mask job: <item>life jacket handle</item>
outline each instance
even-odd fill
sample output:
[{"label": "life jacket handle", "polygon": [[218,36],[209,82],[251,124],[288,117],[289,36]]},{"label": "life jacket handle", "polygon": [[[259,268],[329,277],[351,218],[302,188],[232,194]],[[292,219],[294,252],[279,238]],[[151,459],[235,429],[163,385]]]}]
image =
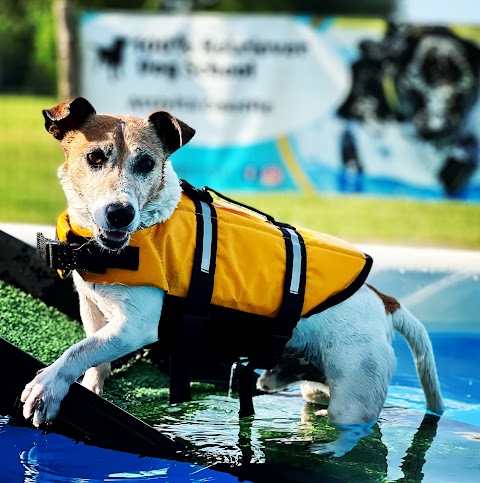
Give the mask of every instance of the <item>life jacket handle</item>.
[{"label": "life jacket handle", "polygon": [[182,188],[186,195],[192,199],[198,199],[212,204],[213,199],[209,192],[214,194],[218,197],[227,202],[241,207],[260,215],[268,221],[278,227],[295,229],[292,225],[278,221],[271,215],[251,206],[238,201],[231,198],[210,187],[205,186],[200,189],[194,187],[186,181],[182,179],[180,182]]}]

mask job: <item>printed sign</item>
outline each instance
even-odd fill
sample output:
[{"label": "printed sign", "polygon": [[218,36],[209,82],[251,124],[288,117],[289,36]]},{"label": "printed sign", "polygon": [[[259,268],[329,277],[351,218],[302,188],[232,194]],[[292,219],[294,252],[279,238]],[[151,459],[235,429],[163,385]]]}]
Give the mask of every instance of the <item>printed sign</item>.
[{"label": "printed sign", "polygon": [[383,21],[300,16],[246,15],[159,15],[88,12],[82,15],[80,25],[81,59],[81,90],[99,112],[130,114],[143,117],[157,110],[166,110],[196,129],[196,134],[190,144],[171,157],[180,175],[198,187],[206,184],[223,190],[296,190],[330,192],[351,192],[441,198],[446,196],[480,200],[480,171],[478,167],[478,100],[480,56],[476,41],[480,36],[480,29],[386,25]]}]

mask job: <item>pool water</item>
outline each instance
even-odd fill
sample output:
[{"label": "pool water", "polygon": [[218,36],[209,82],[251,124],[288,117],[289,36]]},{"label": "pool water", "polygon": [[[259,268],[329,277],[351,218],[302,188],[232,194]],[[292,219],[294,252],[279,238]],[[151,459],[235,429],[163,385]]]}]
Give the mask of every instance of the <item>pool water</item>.
[{"label": "pool water", "polygon": [[256,416],[238,421],[238,400],[226,396],[212,395],[204,399],[168,407],[151,423],[166,434],[186,438],[194,447],[188,463],[149,458],[78,444],[62,436],[7,425],[8,418],[0,418],[0,482],[11,483],[104,482],[168,481],[215,482],[238,481],[237,477],[230,475],[228,470],[247,463],[294,469],[284,481],[433,482],[480,482],[480,333],[432,332],[431,336],[447,409],[441,420],[424,414],[424,397],[419,385],[409,350],[401,337],[397,337],[394,343],[398,361],[397,371],[390,388],[386,406],[372,434],[361,440],[353,450],[341,458],[336,459],[309,453],[310,444],[333,440],[337,433],[326,421],[326,417],[317,414],[318,408],[304,403],[297,388],[273,395],[264,395],[254,398]]}]

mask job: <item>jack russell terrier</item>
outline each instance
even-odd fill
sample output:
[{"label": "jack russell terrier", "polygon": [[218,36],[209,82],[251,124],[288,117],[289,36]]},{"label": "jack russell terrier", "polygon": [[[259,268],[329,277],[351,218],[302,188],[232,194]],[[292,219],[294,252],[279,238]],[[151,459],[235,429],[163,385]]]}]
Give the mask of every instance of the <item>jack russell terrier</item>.
[{"label": "jack russell terrier", "polygon": [[[137,238],[137,234],[156,226],[165,229],[161,238],[172,238],[170,246],[182,254],[182,241],[175,241],[187,233],[177,228],[174,234],[168,231],[170,217],[181,209],[182,187],[168,157],[192,138],[195,130],[164,111],[154,113],[147,119],[124,116],[98,115],[87,100],[79,98],[44,111],[46,129],[61,143],[66,160],[59,170],[59,177],[68,201],[67,222],[80,233],[89,233],[87,245],[109,255],[123,254]],[[357,441],[371,432],[385,401],[389,384],[395,369],[395,358],[391,344],[395,330],[401,333],[410,345],[424,392],[428,410],[439,415],[444,411],[432,348],[426,329],[411,313],[393,298],[381,293],[362,281],[352,293],[318,312],[300,313],[278,366],[264,372],[258,381],[258,387],[266,392],[276,391],[302,379],[302,392],[307,401],[327,403],[329,422],[341,431],[337,441],[312,447],[313,452],[341,456],[354,447]],[[32,417],[35,426],[50,422],[58,415],[61,402],[72,384],[83,375],[82,385],[100,395],[110,370],[110,361],[157,341],[159,334],[159,323],[169,290],[150,284],[98,283],[80,270],[74,270],[73,275],[80,301],[80,311],[87,337],[69,348],[59,359],[39,373],[25,388],[21,396],[24,418]],[[286,227],[292,237],[294,264],[300,253],[300,234]],[[269,297],[269,284],[261,281],[261,290],[255,289],[257,298]],[[243,280],[243,286],[253,283],[254,275]],[[343,247],[338,251],[342,257],[350,249]],[[285,372],[284,368],[293,366],[299,370]],[[309,231],[303,233],[308,246]],[[206,222],[208,236],[212,227]],[[281,235],[277,227],[268,227]],[[204,257],[213,255],[204,249]],[[297,273],[294,268],[291,286]],[[313,286],[320,294],[322,287]],[[159,264],[168,265],[164,259]]]}]

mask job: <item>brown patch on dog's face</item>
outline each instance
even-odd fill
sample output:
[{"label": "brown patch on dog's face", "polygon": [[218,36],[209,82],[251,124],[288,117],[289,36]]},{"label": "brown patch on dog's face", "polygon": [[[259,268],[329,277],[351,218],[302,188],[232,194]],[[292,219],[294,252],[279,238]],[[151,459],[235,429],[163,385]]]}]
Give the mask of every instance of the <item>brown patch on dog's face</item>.
[{"label": "brown patch on dog's face", "polygon": [[[156,166],[161,171],[167,156],[159,139],[153,127],[145,120],[132,117],[117,117],[101,115],[96,115],[88,119],[80,129],[67,133],[61,143],[65,153],[66,163],[70,169],[74,169],[81,178],[71,177],[72,182],[89,183],[95,172],[101,173],[102,183],[101,190],[107,190],[118,184],[122,176],[127,175],[126,171],[145,176],[149,174]],[[145,162],[139,165],[139,161],[144,161],[147,155],[152,157],[152,166],[148,166]]]},{"label": "brown patch on dog's face", "polygon": [[372,290],[379,296],[383,303],[385,307],[386,313],[391,315],[395,313],[400,307],[400,302],[399,304],[398,300],[393,297],[386,295],[382,293],[372,286],[368,284],[366,285]]}]

